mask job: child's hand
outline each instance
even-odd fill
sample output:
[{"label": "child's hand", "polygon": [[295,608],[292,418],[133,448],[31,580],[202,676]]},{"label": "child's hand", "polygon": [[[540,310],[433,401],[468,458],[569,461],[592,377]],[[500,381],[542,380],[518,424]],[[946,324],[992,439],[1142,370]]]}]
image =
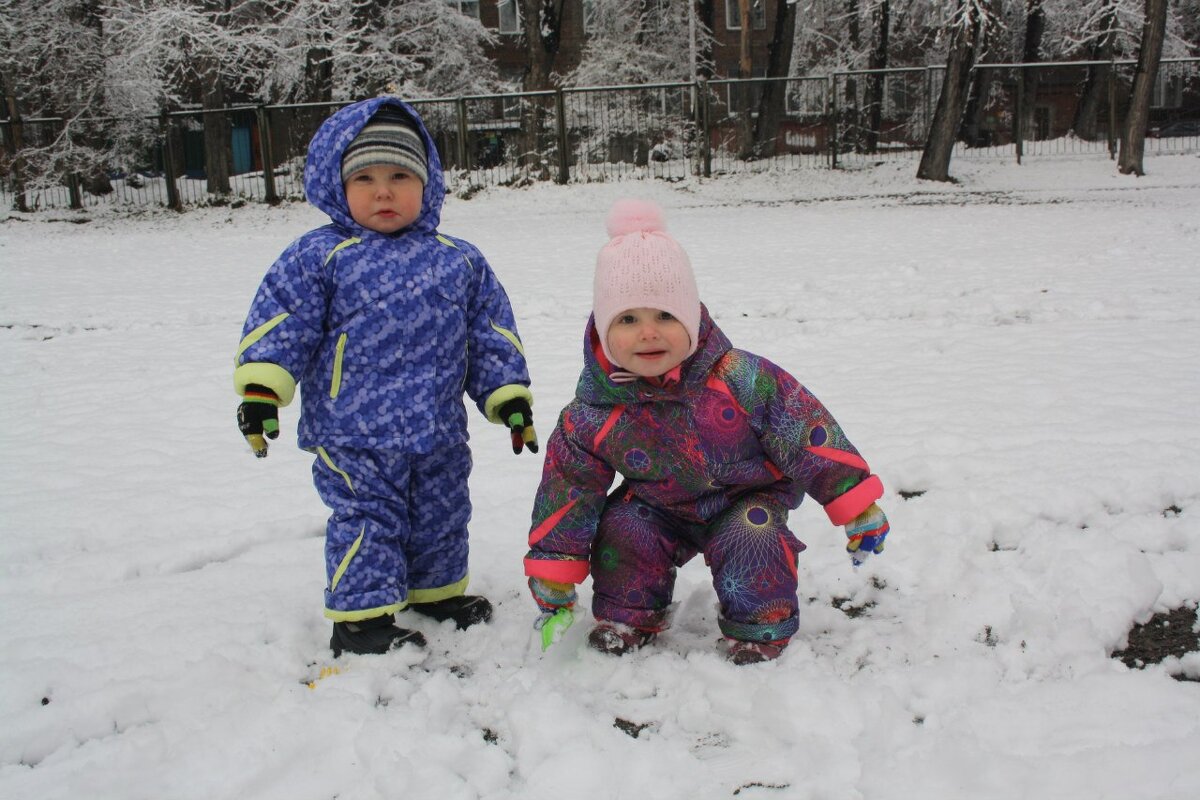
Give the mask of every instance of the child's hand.
[{"label": "child's hand", "polygon": [[538,453],[538,442],[536,433],[533,427],[532,415],[529,403],[523,398],[516,398],[503,404],[498,411],[499,418],[510,430],[514,455],[519,453],[527,446],[531,453]]},{"label": "child's hand", "polygon": [[577,596],[574,584],[550,581],[535,577],[531,577],[528,582],[531,593],[540,610],[545,614],[552,614],[562,608],[571,608],[576,604]]},{"label": "child's hand", "polygon": [[258,384],[247,384],[243,401],[237,408],[238,427],[257,458],[266,458],[268,450],[266,439],[276,439],[279,435],[278,410],[279,398],[272,390]]},{"label": "child's hand", "polygon": [[890,527],[884,512],[873,502],[865,511],[845,526],[846,533],[849,540],[846,548],[855,567],[861,565],[872,553],[877,554],[882,552]]}]

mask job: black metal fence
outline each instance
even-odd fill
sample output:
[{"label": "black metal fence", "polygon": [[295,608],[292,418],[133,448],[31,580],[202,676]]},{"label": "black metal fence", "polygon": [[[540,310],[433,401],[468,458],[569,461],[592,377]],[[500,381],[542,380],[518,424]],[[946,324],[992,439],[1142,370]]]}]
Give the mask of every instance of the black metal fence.
[{"label": "black metal fence", "polygon": [[[552,180],[564,183],[654,178],[668,180],[815,167],[854,168],[888,159],[919,159],[941,85],[941,67],[839,72],[828,76],[578,88],[532,93],[413,100],[437,143],[451,191],[466,193],[478,187]],[[153,120],[128,118],[0,120],[5,152],[0,168],[0,203],[30,209],[94,206],[104,204],[187,206],[248,201],[269,202],[303,198],[302,175],[305,148],[320,122],[341,104],[332,103],[171,112]],[[1022,158],[1069,154],[1108,158],[1115,154],[1135,65],[1134,61],[977,65],[973,72],[973,93],[953,158]],[[1164,59],[1155,92],[1146,154],[1200,152],[1200,59]],[[72,168],[71,153],[91,143],[110,147],[119,138],[136,163],[111,163],[83,174]],[[227,185],[211,177],[206,163],[214,125],[230,167]],[[762,97],[782,91],[782,108],[774,127],[763,126]]]}]

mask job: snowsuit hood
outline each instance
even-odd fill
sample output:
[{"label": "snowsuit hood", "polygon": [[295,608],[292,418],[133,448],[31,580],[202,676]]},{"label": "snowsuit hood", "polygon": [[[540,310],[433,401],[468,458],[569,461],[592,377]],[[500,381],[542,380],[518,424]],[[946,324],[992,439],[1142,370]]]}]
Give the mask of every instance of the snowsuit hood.
[{"label": "snowsuit hood", "polygon": [[307,200],[330,217],[333,222],[355,236],[364,237],[386,235],[361,227],[351,216],[341,176],[341,165],[346,149],[376,112],[386,105],[394,106],[411,119],[425,146],[428,168],[428,181],[424,184],[421,214],[413,224],[392,235],[402,235],[406,233],[436,231],[439,224],[445,189],[442,167],[435,143],[419,116],[412,107],[395,97],[385,96],[361,101],[344,107],[325,120],[311,140],[305,166],[304,183]]}]

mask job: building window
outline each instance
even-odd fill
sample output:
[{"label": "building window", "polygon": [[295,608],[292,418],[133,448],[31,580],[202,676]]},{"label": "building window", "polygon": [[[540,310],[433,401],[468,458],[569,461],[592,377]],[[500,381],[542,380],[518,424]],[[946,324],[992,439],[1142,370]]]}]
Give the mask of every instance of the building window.
[{"label": "building window", "polygon": [[480,0],[444,0],[448,5],[457,10],[464,15],[476,19],[480,19]]},{"label": "building window", "polygon": [[1178,108],[1182,106],[1183,92],[1183,80],[1179,74],[1170,74],[1160,66],[1152,92],[1151,107],[1156,108]]},{"label": "building window", "polygon": [[498,12],[499,19],[498,30],[500,34],[517,34],[521,33],[520,19],[517,0],[497,0]]},{"label": "building window", "polygon": [[[726,29],[732,31],[741,29],[740,10],[740,0],[725,0],[725,14]],[[756,30],[762,30],[766,28],[766,19],[765,0],[749,0],[750,6],[750,15],[752,28]]]}]

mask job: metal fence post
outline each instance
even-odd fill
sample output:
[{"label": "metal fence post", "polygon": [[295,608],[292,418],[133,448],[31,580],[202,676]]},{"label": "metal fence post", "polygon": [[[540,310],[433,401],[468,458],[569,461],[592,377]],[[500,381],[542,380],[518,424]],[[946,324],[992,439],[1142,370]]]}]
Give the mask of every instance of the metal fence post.
[{"label": "metal fence post", "polygon": [[1116,101],[1116,66],[1114,57],[1108,71],[1107,89],[1108,99],[1108,132],[1107,137],[1110,160],[1116,160],[1118,147]]},{"label": "metal fence post", "polygon": [[264,184],[264,201],[271,205],[276,205],[280,202],[275,183],[275,164],[273,154],[273,133],[270,118],[270,110],[264,105],[260,105],[256,110],[259,128],[259,142]]},{"label": "metal fence post", "polygon": [[828,78],[830,87],[828,101],[830,156],[830,169],[838,169],[839,130],[838,115],[838,104],[837,99],[838,95],[837,74],[835,73]]},{"label": "metal fence post", "polygon": [[707,80],[701,78],[698,82],[700,105],[700,140],[702,164],[702,176],[710,179],[712,172],[712,156],[711,139],[710,98]]},{"label": "metal fence post", "polygon": [[457,97],[456,102],[457,132],[456,153],[457,167],[465,171],[469,169],[467,139],[468,135],[467,112],[467,106],[465,97]]},{"label": "metal fence post", "polygon": [[1013,120],[1013,133],[1015,146],[1016,160],[1018,165],[1022,164],[1024,131],[1024,112],[1025,76],[1025,66],[1020,66],[1017,70],[1016,96]]},{"label": "metal fence post", "polygon": [[[78,173],[72,170],[65,176],[68,190],[69,206],[72,210],[79,210],[83,208],[83,201],[81,188],[81,184]],[[64,139],[68,141],[68,148],[70,136],[69,123],[64,119],[61,125],[61,134]]]},{"label": "metal fence post", "polygon": [[558,172],[557,183],[562,184],[568,183],[570,178],[570,162],[567,133],[564,90],[560,87],[555,91],[555,106],[558,159]]},{"label": "metal fence post", "polygon": [[178,212],[183,210],[177,183],[177,176],[175,170],[175,150],[173,142],[173,133],[168,113],[164,111],[161,115],[161,124],[164,140],[163,160],[164,164],[164,178],[166,183],[167,199],[167,207]]}]

